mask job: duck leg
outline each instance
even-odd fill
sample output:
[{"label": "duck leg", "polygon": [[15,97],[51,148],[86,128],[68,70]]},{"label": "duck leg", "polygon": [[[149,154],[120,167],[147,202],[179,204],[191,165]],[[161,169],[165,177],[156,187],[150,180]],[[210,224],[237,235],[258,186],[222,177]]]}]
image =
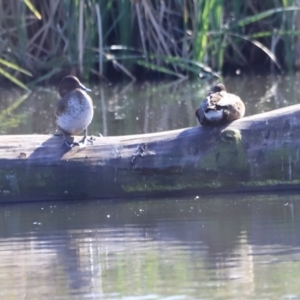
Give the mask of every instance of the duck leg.
[{"label": "duck leg", "polygon": [[70,136],[65,135],[63,132],[62,134],[64,141],[63,146],[65,145],[69,148],[73,148],[73,147],[78,145],[78,143],[74,142],[74,138]]},{"label": "duck leg", "polygon": [[77,145],[76,144],[75,142],[74,144],[74,138],[71,136],[65,133],[60,129],[58,131],[57,129],[53,135],[55,136],[62,137],[63,137],[63,142],[62,146],[67,146],[68,148],[72,148]]},{"label": "duck leg", "polygon": [[81,140],[77,143],[73,143],[75,144],[81,148],[84,147],[86,147],[87,143],[88,142],[93,145],[93,141],[87,137],[88,134],[87,127],[84,131],[84,135],[82,139],[83,140]]},{"label": "duck leg", "polygon": [[76,146],[82,148],[86,147],[87,143],[88,142],[93,145],[93,141],[87,137],[87,129],[84,130],[84,135],[82,139],[78,142],[74,142],[74,137],[67,135],[64,133],[58,133],[54,135],[58,136],[62,136],[64,140],[64,141],[62,145],[63,146],[67,145],[66,146],[71,149],[72,148]]}]

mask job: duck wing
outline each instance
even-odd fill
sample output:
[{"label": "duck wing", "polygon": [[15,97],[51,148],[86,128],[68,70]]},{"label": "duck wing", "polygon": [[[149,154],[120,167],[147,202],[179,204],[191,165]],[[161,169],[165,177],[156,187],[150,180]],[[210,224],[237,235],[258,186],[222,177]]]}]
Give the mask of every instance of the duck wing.
[{"label": "duck wing", "polygon": [[217,104],[216,102],[216,106],[218,110],[223,110],[225,119],[229,122],[243,117],[245,113],[245,106],[242,100],[237,96],[236,95],[227,93],[224,97],[223,96]]},{"label": "duck wing", "polygon": [[65,101],[62,101],[62,99],[60,99],[57,104],[56,106],[55,113],[55,117],[57,118],[59,116],[64,112],[65,112],[67,105]]},{"label": "duck wing", "polygon": [[224,99],[225,94],[220,92],[216,92],[218,93],[212,93],[208,95],[207,95],[206,99],[202,102],[202,109],[206,112],[208,112],[210,110],[218,110],[222,108],[222,104],[220,105]]}]

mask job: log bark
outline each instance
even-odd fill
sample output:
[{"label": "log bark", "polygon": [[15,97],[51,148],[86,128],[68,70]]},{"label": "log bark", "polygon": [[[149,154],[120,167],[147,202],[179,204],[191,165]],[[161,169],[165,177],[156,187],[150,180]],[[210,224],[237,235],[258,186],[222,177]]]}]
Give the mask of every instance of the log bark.
[{"label": "log bark", "polygon": [[273,190],[278,189],[298,189],[300,181],[299,152],[300,144],[300,105],[292,106],[240,119],[226,126],[216,127],[196,127],[148,134],[114,137],[96,137],[93,144],[83,148],[66,149],[63,145],[61,137],[46,135],[8,135],[0,136],[0,202],[18,201],[120,198],[144,196],[162,196],[187,193],[200,196],[205,193]]}]

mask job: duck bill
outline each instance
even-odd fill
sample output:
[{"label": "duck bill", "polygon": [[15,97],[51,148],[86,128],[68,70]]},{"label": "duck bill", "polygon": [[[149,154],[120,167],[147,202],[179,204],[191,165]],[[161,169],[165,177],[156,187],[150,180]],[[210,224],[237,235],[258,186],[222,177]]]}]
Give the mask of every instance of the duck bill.
[{"label": "duck bill", "polygon": [[89,89],[82,84],[80,82],[80,88],[85,91],[87,92],[91,92],[91,89]]}]

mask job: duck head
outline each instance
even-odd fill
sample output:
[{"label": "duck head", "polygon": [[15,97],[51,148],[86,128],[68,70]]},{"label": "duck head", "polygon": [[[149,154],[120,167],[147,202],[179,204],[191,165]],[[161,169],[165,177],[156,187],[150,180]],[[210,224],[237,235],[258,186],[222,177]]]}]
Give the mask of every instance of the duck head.
[{"label": "duck head", "polygon": [[68,93],[76,89],[80,89],[87,92],[90,92],[91,90],[87,88],[81,83],[77,77],[70,75],[66,76],[61,80],[61,81],[59,85],[59,93],[61,97],[63,97]]},{"label": "duck head", "polygon": [[221,83],[220,83],[216,85],[215,85],[208,94],[216,93],[221,92],[226,92],[226,90],[225,86]]}]

